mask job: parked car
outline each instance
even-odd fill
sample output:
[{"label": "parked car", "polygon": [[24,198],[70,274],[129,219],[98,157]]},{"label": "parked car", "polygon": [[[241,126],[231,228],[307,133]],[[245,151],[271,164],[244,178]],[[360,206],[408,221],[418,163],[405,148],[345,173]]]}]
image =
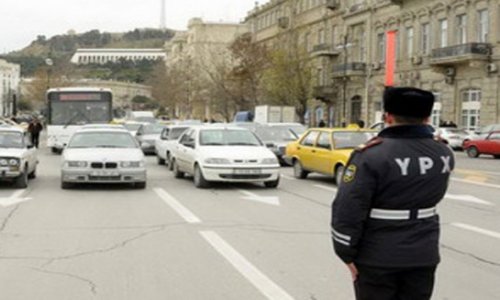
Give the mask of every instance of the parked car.
[{"label": "parked car", "polygon": [[452,149],[462,149],[464,141],[469,134],[466,130],[461,128],[445,127],[438,127],[435,132],[434,135],[440,138],[445,140]]},{"label": "parked car", "polygon": [[156,140],[155,146],[155,150],[157,157],[157,161],[159,165],[165,164],[169,167],[170,171],[172,166],[171,161],[171,156],[172,150],[180,136],[189,128],[189,126],[181,125],[171,125],[164,128],[160,135],[160,139]]},{"label": "parked car", "polygon": [[327,175],[332,177],[337,185],[340,183],[342,174],[346,166],[348,160],[353,150],[358,146],[364,143],[376,135],[377,131],[367,129],[351,128],[316,128],[310,129],[303,135],[301,139],[288,145],[286,149],[286,159],[293,165],[294,171],[294,176],[298,179],[305,179],[311,171]]},{"label": "parked car", "polygon": [[75,183],[132,183],[136,188],[143,189],[146,187],[146,171],[144,155],[135,139],[127,130],[123,129],[104,128],[98,129],[81,129],[73,134],[63,152],[61,172],[61,188],[65,189],[69,188]]},{"label": "parked car", "polygon": [[273,127],[275,127],[286,128],[292,131],[296,136],[300,137],[305,133],[307,129],[303,124],[299,123],[269,123],[267,124]]},{"label": "parked car", "polygon": [[155,154],[155,147],[156,141],[160,139],[160,135],[165,126],[161,124],[152,123],[150,124],[145,124],[140,127],[136,133],[136,138],[140,145],[142,150],[146,154]]},{"label": "parked car", "polygon": [[216,125],[205,127],[198,126],[188,129],[180,138],[173,151],[172,162],[175,178],[182,178],[186,173],[194,176],[195,187],[202,188],[208,187],[211,182],[263,182],[267,188],[276,188],[279,184],[280,177],[279,173],[280,165],[275,155],[261,143],[253,133],[247,129],[231,126]]},{"label": "parked car", "polygon": [[464,149],[469,157],[475,158],[482,154],[493,155],[496,159],[500,159],[500,131],[494,131],[490,133],[484,138],[473,140],[466,141],[464,144]]},{"label": "parked car", "polygon": [[25,131],[19,128],[7,126],[3,127],[0,127],[0,179],[3,181],[13,181],[16,188],[26,188],[28,185],[28,179],[36,178],[36,173],[38,161],[37,157],[36,150],[30,141],[29,137]]}]

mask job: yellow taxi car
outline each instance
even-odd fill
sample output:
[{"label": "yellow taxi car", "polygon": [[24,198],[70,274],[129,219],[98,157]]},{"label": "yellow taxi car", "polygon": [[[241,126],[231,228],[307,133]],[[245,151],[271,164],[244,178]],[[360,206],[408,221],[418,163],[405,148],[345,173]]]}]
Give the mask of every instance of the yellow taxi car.
[{"label": "yellow taxi car", "polygon": [[305,179],[309,173],[315,172],[331,176],[337,185],[340,181],[343,171],[352,152],[356,147],[366,142],[376,135],[377,131],[366,129],[362,129],[352,125],[346,128],[312,128],[306,131],[298,141],[288,144],[286,150],[286,160],[293,165],[294,175],[297,179]]}]

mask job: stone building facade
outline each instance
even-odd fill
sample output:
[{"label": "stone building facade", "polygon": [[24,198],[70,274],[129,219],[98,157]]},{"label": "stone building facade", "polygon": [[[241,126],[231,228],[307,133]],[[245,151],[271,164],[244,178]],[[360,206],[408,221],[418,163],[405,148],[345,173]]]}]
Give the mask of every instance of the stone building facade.
[{"label": "stone building facade", "polygon": [[19,99],[20,68],[20,65],[9,63],[6,61],[0,59],[0,116],[9,116],[13,114],[14,103],[14,99]]},{"label": "stone building facade", "polygon": [[279,37],[293,32],[310,54],[316,78],[311,97],[322,102],[311,100],[310,116],[312,121],[322,118],[330,120],[332,126],[362,120],[371,123],[380,120],[382,112],[381,96],[384,89],[386,32],[393,30],[397,32],[395,86],[413,86],[432,90],[438,98],[431,121],[437,126],[441,121],[452,121],[468,129],[476,129],[480,126],[500,122],[500,5],[498,1],[488,0],[316,0],[272,0],[249,12],[246,21],[252,31],[256,41],[273,45]]},{"label": "stone building facade", "polygon": [[207,86],[213,86],[214,84],[209,77],[216,76],[217,68],[224,67],[231,63],[229,60],[229,47],[234,40],[241,35],[248,32],[248,28],[246,24],[212,22],[206,22],[199,18],[194,18],[189,21],[187,31],[181,31],[177,32],[173,39],[167,42],[165,46],[167,53],[167,57],[166,62],[167,68],[181,68],[185,70],[188,77],[186,100],[176,106],[176,116],[182,118],[188,118],[205,119],[218,118],[212,110],[213,106],[213,100],[208,91]]}]

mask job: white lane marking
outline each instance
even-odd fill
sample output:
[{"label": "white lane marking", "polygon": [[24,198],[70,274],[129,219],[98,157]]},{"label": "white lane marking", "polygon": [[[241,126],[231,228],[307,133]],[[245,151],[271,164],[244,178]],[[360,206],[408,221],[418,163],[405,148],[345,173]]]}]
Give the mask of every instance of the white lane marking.
[{"label": "white lane marking", "polygon": [[280,176],[283,178],[287,180],[298,180],[296,178],[286,175],[281,174]]},{"label": "white lane marking", "polygon": [[20,203],[31,200],[33,198],[20,197],[28,190],[26,189],[22,189],[24,190],[19,190],[15,192],[10,196],[5,198],[0,198],[0,206],[5,207],[6,207]]},{"label": "white lane marking", "polygon": [[500,233],[484,229],[470,225],[462,223],[451,223],[451,225],[456,227],[471,231],[478,233],[495,238],[500,239]]},{"label": "white lane marking", "polygon": [[460,182],[477,185],[482,186],[495,188],[500,189],[500,185],[497,185],[488,183],[478,182],[470,180],[454,178],[451,178],[452,181]]},{"label": "white lane marking", "polygon": [[474,203],[483,205],[494,206],[494,204],[488,201],[483,200],[474,196],[468,195],[460,195],[446,194],[445,197],[447,199],[459,201]]},{"label": "white lane marking", "polygon": [[260,196],[251,192],[244,190],[237,190],[244,195],[243,199],[258,202],[276,206],[280,206],[280,198],[277,196]]},{"label": "white lane marking", "polygon": [[290,300],[294,299],[290,295],[254,266],[216,233],[212,231],[201,231],[200,233],[207,242],[249,281],[264,295],[269,299],[278,300]]},{"label": "white lane marking", "polygon": [[154,188],[154,190],[159,197],[168,205],[182,217],[186,222],[191,223],[201,223],[201,220],[172,196],[163,189],[161,188]]},{"label": "white lane marking", "polygon": [[323,185],[317,184],[313,186],[327,191],[336,193],[338,190],[339,189]]}]

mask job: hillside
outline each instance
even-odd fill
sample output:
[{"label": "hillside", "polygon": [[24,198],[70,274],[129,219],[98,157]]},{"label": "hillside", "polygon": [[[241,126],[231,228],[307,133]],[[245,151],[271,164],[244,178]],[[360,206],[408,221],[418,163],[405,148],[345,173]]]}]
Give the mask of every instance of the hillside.
[{"label": "hillside", "polygon": [[101,32],[98,30],[92,30],[81,34],[77,34],[73,32],[67,32],[69,34],[57,35],[48,39],[44,36],[39,36],[28,46],[21,50],[13,52],[1,57],[11,62],[21,64],[22,76],[32,76],[39,67],[44,65],[44,62],[47,57],[51,57],[55,64],[65,65],[78,48],[162,48],[165,42],[172,38],[175,32],[171,30],[147,29],[137,29],[124,33],[113,33]]}]

